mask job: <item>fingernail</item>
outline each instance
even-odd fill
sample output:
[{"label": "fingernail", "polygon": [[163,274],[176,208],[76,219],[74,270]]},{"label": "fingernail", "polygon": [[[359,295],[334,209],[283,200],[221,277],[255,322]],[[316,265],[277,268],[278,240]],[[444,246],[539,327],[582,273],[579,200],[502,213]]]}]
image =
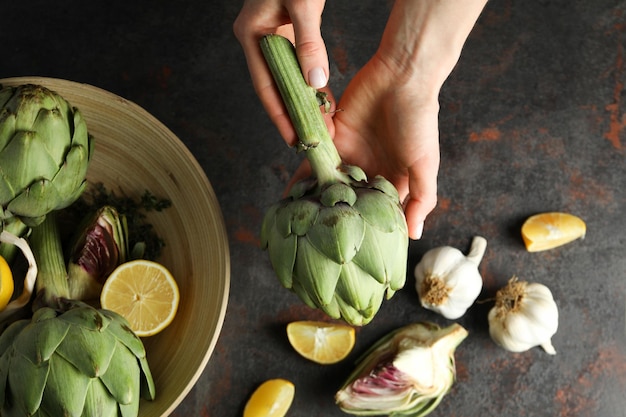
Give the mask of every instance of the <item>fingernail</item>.
[{"label": "fingernail", "polygon": [[324,71],[321,67],[317,67],[310,70],[308,74],[309,78],[309,83],[311,87],[316,88],[321,88],[325,87],[327,83],[327,79],[326,75]]},{"label": "fingernail", "polygon": [[415,229],[414,234],[415,232],[415,240],[417,240],[421,239],[423,232],[424,226],[424,222],[420,222]]}]

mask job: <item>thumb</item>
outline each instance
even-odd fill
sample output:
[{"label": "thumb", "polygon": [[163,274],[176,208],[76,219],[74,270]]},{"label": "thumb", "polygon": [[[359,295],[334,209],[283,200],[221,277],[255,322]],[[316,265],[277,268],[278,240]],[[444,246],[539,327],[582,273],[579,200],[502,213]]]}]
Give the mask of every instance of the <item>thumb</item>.
[{"label": "thumb", "polygon": [[[329,63],[328,56],[325,44],[321,34],[321,17],[325,2],[320,0],[297,2],[298,6],[297,9],[289,10],[293,25],[295,36],[295,43],[296,53],[306,82],[311,86],[317,89],[327,86],[329,75]],[[317,20],[314,16],[318,16]]]},{"label": "thumb", "polygon": [[404,207],[410,239],[420,239],[424,228],[424,221],[427,216],[435,207],[437,203],[437,174],[439,163],[438,153],[428,158],[424,158],[419,165],[415,165],[409,168],[409,194],[405,200]]}]

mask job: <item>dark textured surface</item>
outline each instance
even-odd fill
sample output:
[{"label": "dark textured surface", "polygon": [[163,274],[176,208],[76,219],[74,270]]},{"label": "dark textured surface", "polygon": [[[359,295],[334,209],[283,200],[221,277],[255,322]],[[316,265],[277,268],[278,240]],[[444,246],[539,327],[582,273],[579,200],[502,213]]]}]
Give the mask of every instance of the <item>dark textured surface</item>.
[{"label": "dark textured surface", "polygon": [[[496,347],[489,339],[486,317],[490,303],[476,305],[459,321],[471,334],[457,351],[458,383],[432,416],[540,416],[625,417],[626,367],[626,239],[626,155],[626,1],[529,1],[493,0],[488,4],[441,96],[441,153],[439,205],[428,220],[423,240],[411,243],[407,287],[388,302],[370,325],[358,330],[355,350],[344,363],[323,367],[300,359],[288,344],[283,328],[289,321],[323,316],[303,306],[293,294],[281,288],[257,239],[264,208],[277,199],[300,159],[284,146],[252,90],[243,56],[230,28],[241,4],[227,0],[205,1],[97,2],[24,0],[4,2],[1,12],[3,45],[0,77],[42,75],[92,84],[138,103],[168,126],[184,141],[204,168],[220,200],[229,235],[232,260],[232,290],[223,330],[213,357],[198,382],[173,415],[224,417],[241,415],[246,400],[261,381],[276,377],[288,378],[296,384],[296,398],[288,416],[325,417],[345,415],[333,404],[333,393],[351,370],[353,360],[377,338],[400,325],[419,320],[447,321],[418,307],[412,270],[424,252],[433,246],[450,245],[465,251],[476,233],[488,238],[488,248],[480,268],[485,282],[482,298],[488,298],[513,275],[550,286],[560,309],[560,328],[553,341],[558,353],[551,357],[538,348],[516,355]],[[337,95],[375,49],[388,12],[389,2],[334,0],[329,2],[324,17],[324,32],[332,63],[331,83]],[[526,253],[518,231],[523,220],[532,213],[557,210],[582,216],[589,228],[586,238],[550,252]]]}]

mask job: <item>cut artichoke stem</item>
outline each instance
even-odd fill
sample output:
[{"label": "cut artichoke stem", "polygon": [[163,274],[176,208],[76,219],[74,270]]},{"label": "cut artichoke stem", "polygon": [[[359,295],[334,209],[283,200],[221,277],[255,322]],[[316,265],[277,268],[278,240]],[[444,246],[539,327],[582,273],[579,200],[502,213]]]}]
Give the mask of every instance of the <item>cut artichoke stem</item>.
[{"label": "cut artichoke stem", "polygon": [[318,182],[318,187],[322,188],[344,178],[345,174],[340,171],[342,161],[334,145],[320,109],[320,104],[317,90],[307,84],[303,76],[296,57],[292,43],[287,39],[279,35],[268,35],[261,39],[260,45],[271,72],[277,85],[299,140],[299,149],[304,150],[307,158],[311,164],[312,171]]}]

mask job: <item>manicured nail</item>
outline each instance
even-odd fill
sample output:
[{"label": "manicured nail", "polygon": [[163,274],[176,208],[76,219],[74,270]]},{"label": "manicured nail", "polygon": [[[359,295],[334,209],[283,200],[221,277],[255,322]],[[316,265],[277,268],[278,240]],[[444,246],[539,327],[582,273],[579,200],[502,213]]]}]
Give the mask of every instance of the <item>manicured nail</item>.
[{"label": "manicured nail", "polygon": [[415,232],[415,240],[417,240],[421,239],[423,232],[424,226],[424,222],[422,222],[418,224],[414,232]]},{"label": "manicured nail", "polygon": [[328,80],[324,71],[321,67],[317,67],[310,70],[308,75],[309,77],[309,83],[311,87],[316,88],[322,88],[326,86]]}]

